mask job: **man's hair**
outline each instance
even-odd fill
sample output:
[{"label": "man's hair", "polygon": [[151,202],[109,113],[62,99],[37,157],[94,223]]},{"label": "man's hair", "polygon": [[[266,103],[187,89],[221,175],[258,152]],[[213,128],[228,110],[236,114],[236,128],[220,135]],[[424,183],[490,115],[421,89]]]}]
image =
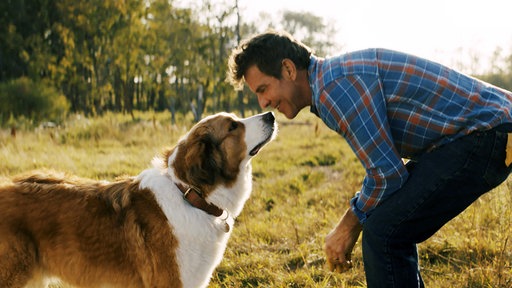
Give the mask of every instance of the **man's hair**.
[{"label": "man's hair", "polygon": [[311,48],[296,40],[288,32],[282,32],[270,31],[256,35],[242,42],[237,48],[233,49],[229,59],[227,80],[238,90],[243,90],[244,76],[248,68],[256,64],[260,71],[267,75],[281,79],[281,72],[282,60],[287,58],[293,61],[296,67],[300,70],[308,68],[312,51]]}]

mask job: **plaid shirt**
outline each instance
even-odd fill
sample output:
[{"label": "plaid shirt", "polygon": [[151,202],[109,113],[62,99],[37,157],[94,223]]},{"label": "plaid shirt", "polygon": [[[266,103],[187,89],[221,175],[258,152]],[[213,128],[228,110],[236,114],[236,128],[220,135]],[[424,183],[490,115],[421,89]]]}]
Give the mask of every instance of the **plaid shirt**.
[{"label": "plaid shirt", "polygon": [[311,111],[320,117],[327,125],[345,138],[367,171],[361,189],[351,201],[351,207],[362,223],[366,220],[366,215],[381,202],[402,186],[409,177],[401,158],[415,159],[423,153],[437,146],[445,144],[477,130],[486,130],[505,123],[512,123],[511,105],[512,93],[457,72],[439,64],[407,54],[381,49],[369,49],[324,59],[312,56],[309,68],[309,80],[313,95]]}]

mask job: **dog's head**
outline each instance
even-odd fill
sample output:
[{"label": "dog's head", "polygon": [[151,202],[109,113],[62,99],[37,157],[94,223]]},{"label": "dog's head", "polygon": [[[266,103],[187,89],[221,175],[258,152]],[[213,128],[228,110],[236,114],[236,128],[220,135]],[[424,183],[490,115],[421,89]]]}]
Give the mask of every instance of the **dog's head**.
[{"label": "dog's head", "polygon": [[174,175],[186,184],[199,188],[206,192],[218,185],[230,186],[235,182],[243,165],[247,165],[252,157],[256,155],[262,147],[274,138],[277,132],[277,125],[273,113],[269,112],[242,119],[233,114],[223,113],[216,114],[205,118],[195,125],[188,134],[183,137],[175,148],[166,152],[165,159],[169,168],[173,169]]}]

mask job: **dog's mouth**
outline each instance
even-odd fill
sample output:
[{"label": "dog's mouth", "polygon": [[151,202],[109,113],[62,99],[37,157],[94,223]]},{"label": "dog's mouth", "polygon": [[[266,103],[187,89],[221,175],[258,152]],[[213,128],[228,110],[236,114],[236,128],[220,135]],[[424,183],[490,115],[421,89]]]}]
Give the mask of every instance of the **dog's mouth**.
[{"label": "dog's mouth", "polygon": [[249,154],[250,156],[254,156],[260,151],[262,147],[270,141],[270,137],[267,138],[267,139],[256,146],[251,150]]},{"label": "dog's mouth", "polygon": [[255,156],[261,149],[263,147],[269,142],[270,142],[273,136],[273,132],[274,130],[272,127],[272,131],[266,139],[254,147],[249,153],[250,156]]},{"label": "dog's mouth", "polygon": [[[263,134],[262,136],[266,138],[251,149],[248,156],[255,156],[261,149],[263,147],[268,143],[273,140],[277,133],[277,124],[274,115],[271,111],[266,113],[257,115],[249,118],[250,119],[254,119],[257,121],[248,122],[251,123],[258,123],[257,127],[254,127],[254,124],[252,124],[251,129],[255,130],[262,129]],[[252,139],[251,143],[254,143]],[[260,133],[256,134],[257,135]]]}]

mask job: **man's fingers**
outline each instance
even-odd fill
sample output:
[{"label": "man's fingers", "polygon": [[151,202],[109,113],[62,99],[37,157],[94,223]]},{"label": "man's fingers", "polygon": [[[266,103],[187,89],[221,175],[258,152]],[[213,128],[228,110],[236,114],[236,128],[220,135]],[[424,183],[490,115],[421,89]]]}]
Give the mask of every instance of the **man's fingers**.
[{"label": "man's fingers", "polygon": [[328,269],[331,271],[335,271],[339,273],[342,273],[347,271],[352,268],[352,262],[349,260],[343,260],[335,259],[331,260],[329,258],[327,262],[328,266]]},{"label": "man's fingers", "polygon": [[346,261],[342,263],[337,264],[336,270],[338,273],[342,273],[347,271],[351,269],[352,267],[352,262],[350,261]]},{"label": "man's fingers", "polygon": [[327,266],[329,271],[334,271],[336,268],[334,264],[331,260],[327,259]]}]

